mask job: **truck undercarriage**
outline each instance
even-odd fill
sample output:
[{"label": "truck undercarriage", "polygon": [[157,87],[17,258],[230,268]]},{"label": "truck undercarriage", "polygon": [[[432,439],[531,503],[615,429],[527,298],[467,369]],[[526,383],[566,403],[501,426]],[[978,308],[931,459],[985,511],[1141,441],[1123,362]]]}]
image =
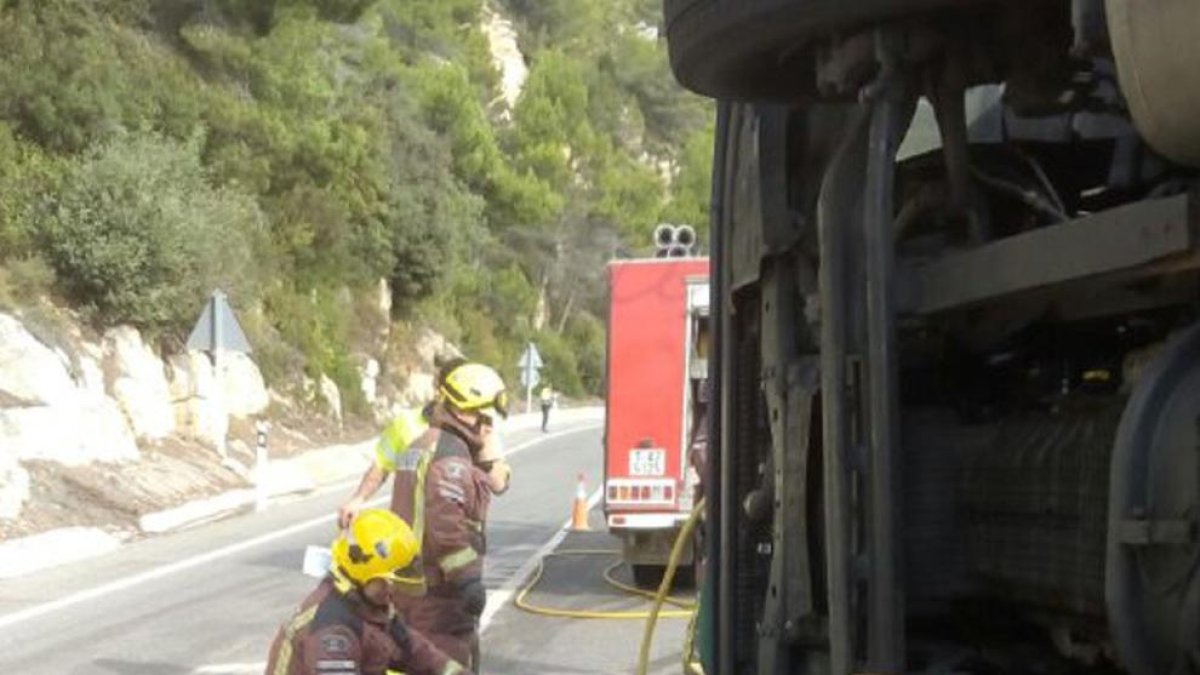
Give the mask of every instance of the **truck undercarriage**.
[{"label": "truck undercarriage", "polygon": [[1200,326],[1197,166],[1200,162],[1200,65],[1186,48],[1200,24],[1195,1],[947,2],[776,0],[666,0],[672,66],[684,85],[719,99],[711,239],[714,401],[706,492],[713,673],[1109,673],[1184,675],[1200,673]]}]

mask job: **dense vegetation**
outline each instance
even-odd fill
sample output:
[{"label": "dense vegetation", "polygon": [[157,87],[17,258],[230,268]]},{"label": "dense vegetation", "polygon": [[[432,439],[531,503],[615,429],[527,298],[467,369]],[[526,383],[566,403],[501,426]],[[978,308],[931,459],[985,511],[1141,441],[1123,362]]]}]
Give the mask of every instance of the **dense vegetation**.
[{"label": "dense vegetation", "polygon": [[710,126],[708,107],[673,84],[656,31],[658,0],[510,0],[495,8],[514,18],[530,73],[519,101],[508,111],[481,26],[487,9],[481,0],[3,0],[0,8],[0,301],[12,306],[31,293],[49,293],[83,310],[99,326],[129,321],[163,337],[180,336],[210,288],[223,286],[248,316],[268,378],[277,380],[299,368],[332,376],[345,391],[358,392],[351,353],[361,348],[357,312],[382,277],[390,280],[398,326],[430,325],[462,343],[472,357],[502,364],[510,374],[523,342],[536,339],[549,363],[549,379],[574,395],[599,389],[603,355],[603,262],[642,250],[656,221],[705,223]]}]

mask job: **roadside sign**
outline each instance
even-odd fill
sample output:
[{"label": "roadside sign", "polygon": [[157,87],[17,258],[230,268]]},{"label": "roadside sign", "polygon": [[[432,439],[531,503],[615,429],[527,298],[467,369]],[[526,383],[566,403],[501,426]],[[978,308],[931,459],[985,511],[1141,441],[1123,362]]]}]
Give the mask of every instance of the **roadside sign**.
[{"label": "roadside sign", "polygon": [[523,353],[519,360],[517,365],[524,370],[531,368],[535,370],[542,368],[544,365],[543,361],[535,345],[531,341]]},{"label": "roadside sign", "polygon": [[[186,345],[187,349],[208,352],[212,360],[213,385],[210,395],[210,406],[217,453],[228,462],[227,445],[228,417],[223,399],[223,387],[222,352],[227,351],[250,353],[251,347],[228,302],[226,294],[216,289],[211,295],[189,337]],[[260,496],[259,509],[263,506]]]},{"label": "roadside sign", "polygon": [[538,370],[526,369],[521,371],[520,376],[522,386],[528,388],[536,387],[540,381],[540,374]]},{"label": "roadside sign", "polygon": [[532,390],[540,381],[539,369],[545,365],[535,345],[531,341],[517,363],[520,370],[521,383],[526,389],[526,412],[532,410]]},{"label": "roadside sign", "polygon": [[190,350],[214,352],[220,350],[250,353],[251,348],[245,335],[228,303],[227,296],[219,289],[212,293],[188,339],[186,347]]}]

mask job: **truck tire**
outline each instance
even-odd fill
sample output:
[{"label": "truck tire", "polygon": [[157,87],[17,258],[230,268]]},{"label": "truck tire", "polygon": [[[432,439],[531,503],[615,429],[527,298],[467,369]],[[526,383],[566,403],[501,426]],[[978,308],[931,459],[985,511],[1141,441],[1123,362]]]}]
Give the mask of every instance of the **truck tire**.
[{"label": "truck tire", "polygon": [[633,577],[636,585],[642,588],[649,589],[655,589],[660,585],[666,569],[665,565],[641,564],[632,564]]},{"label": "truck tire", "polygon": [[[662,565],[652,565],[634,564],[632,568],[635,582],[638,587],[650,590],[656,590],[660,585],[665,574],[666,566]],[[695,586],[695,565],[679,565],[676,569],[671,589],[688,589]]]},{"label": "truck tire", "polygon": [[695,587],[695,567],[693,563],[690,565],[681,565],[676,568],[672,586],[673,589],[691,589]]},{"label": "truck tire", "polygon": [[664,0],[664,17],[671,65],[678,80],[686,87],[702,95],[729,100],[791,100],[807,88],[804,65],[811,57],[811,50],[803,49],[805,41],[813,37],[939,6],[967,4],[973,0]]}]

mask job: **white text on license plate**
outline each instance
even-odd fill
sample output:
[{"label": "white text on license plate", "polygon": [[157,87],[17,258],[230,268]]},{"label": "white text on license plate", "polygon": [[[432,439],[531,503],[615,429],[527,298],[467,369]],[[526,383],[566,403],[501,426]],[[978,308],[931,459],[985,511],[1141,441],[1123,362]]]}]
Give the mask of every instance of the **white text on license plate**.
[{"label": "white text on license plate", "polygon": [[629,476],[660,476],[665,474],[665,452],[661,449],[639,449],[631,451],[629,458]]}]

